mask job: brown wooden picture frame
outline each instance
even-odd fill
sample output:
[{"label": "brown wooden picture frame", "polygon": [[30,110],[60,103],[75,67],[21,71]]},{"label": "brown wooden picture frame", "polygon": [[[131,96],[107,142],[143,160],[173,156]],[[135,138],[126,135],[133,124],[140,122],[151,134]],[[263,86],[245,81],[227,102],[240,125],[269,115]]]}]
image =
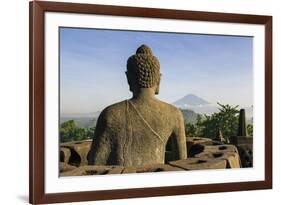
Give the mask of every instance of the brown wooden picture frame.
[{"label": "brown wooden picture frame", "polygon": [[[266,189],[272,188],[272,16],[253,15],[222,13],[191,11],[145,8],[110,6],[87,4],[67,3],[32,1],[29,6],[30,12],[30,33],[29,37],[30,47],[30,76],[30,101],[29,110],[30,117],[29,168],[29,202],[35,204],[44,203],[70,202],[79,201],[98,200],[127,198],[160,196],[190,194],[219,192]],[[169,19],[194,20],[200,21],[240,23],[265,25],[265,72],[265,142],[264,146],[265,150],[265,181],[259,181],[227,183],[195,185],[141,188],[112,190],[46,194],[44,190],[44,104],[45,97],[44,84],[44,12],[62,12],[84,14],[95,14],[117,16]]]}]

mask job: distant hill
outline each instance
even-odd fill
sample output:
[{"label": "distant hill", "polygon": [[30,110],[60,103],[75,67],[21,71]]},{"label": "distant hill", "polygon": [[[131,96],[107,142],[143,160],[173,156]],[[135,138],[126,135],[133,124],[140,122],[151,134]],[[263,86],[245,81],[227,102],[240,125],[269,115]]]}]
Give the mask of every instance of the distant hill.
[{"label": "distant hill", "polygon": [[60,123],[62,123],[69,120],[74,120],[77,126],[82,128],[86,128],[95,127],[97,119],[101,112],[99,111],[97,112],[84,113],[80,113],[68,114],[62,113],[60,117]]},{"label": "distant hill", "polygon": [[173,103],[176,106],[181,109],[186,109],[191,110],[197,113],[201,114],[205,114],[209,115],[213,113],[218,111],[218,110],[217,106],[210,103],[204,99],[197,96],[193,94],[188,94]]},{"label": "distant hill", "polygon": [[[82,115],[77,115],[70,117],[69,115],[68,117],[62,116],[60,122],[61,123],[62,123],[69,120],[74,120],[77,126],[79,127],[86,128],[95,127],[96,125],[97,118],[93,117],[78,117]],[[186,123],[195,123],[197,118],[198,114],[191,110],[185,109],[181,109],[181,110],[183,114],[184,119]],[[85,116],[87,116],[86,114]]]},{"label": "distant hill", "polygon": [[[204,99],[197,96],[193,94],[188,94],[173,103],[175,106],[183,110],[187,110],[192,111],[198,115],[199,114],[203,114],[210,115],[216,112],[219,112],[218,105],[216,104],[212,104],[207,101]],[[239,107],[239,109],[242,108],[244,108],[246,112],[246,117],[249,122],[252,122],[253,120],[253,107],[251,106],[245,107]]]},{"label": "distant hill", "polygon": [[[183,114],[186,123],[192,123],[196,122],[197,116],[200,115],[207,114],[205,115],[210,115],[216,112],[219,112],[218,105],[209,103],[208,101],[193,94],[188,94],[173,103],[173,104],[181,110]],[[97,119],[100,113],[101,112],[90,112],[92,113],[72,114],[62,114],[61,117],[61,123],[65,121],[73,119],[79,127],[81,127],[86,128],[95,126],[96,122]],[[244,107],[246,111],[246,115],[247,121],[248,123],[253,122],[253,108],[251,107]]]},{"label": "distant hill", "polygon": [[96,111],[98,112],[81,113],[67,113],[69,114],[62,113],[61,116],[63,118],[98,118],[99,114],[100,116],[101,111]]},{"label": "distant hill", "polygon": [[182,98],[181,98],[173,103],[175,105],[179,107],[197,106],[207,105],[211,104],[210,103],[203,99],[193,94],[189,94],[187,95]]},{"label": "distant hill", "polygon": [[194,111],[186,109],[181,109],[181,111],[182,111],[185,122],[186,123],[195,123],[199,114],[194,112]]}]

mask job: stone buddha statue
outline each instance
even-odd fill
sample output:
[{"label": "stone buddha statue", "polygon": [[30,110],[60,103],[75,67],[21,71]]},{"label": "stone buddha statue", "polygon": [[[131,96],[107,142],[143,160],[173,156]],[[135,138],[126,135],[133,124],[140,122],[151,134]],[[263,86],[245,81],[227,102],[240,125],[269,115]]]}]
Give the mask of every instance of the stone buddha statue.
[{"label": "stone buddha statue", "polygon": [[158,60],[153,54],[150,48],[146,45],[142,45],[137,49],[136,54],[131,56],[127,62],[127,68],[126,75],[130,90],[133,94],[132,98],[109,106],[102,111],[97,121],[96,129],[94,134],[92,146],[88,156],[89,165],[110,165],[133,166],[141,166],[154,164],[165,163],[165,151],[166,145],[169,139],[173,137],[175,146],[174,151],[178,159],[183,159],[187,158],[186,141],[184,123],[183,117],[181,111],[175,107],[159,100],[154,96],[159,93],[160,77],[160,65]]}]

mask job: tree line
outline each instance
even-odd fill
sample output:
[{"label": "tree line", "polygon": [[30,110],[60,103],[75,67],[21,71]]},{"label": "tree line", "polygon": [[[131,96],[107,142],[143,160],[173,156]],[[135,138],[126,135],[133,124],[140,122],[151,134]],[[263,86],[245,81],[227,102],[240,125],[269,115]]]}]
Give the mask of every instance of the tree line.
[{"label": "tree line", "polygon": [[[198,115],[197,119],[195,123],[186,123],[185,126],[186,137],[204,137],[214,139],[217,137],[219,131],[220,131],[227,142],[229,142],[231,136],[237,136],[238,129],[238,125],[239,111],[238,106],[233,107],[228,104],[225,105],[218,103],[219,107],[219,111],[210,115]],[[253,136],[253,125],[248,123],[247,127],[247,131],[249,136]]]},{"label": "tree line", "polygon": [[95,127],[86,128],[78,127],[74,120],[69,120],[65,122],[63,122],[60,126],[60,142],[79,141],[90,139],[91,139],[94,133],[95,129]]},{"label": "tree line", "polygon": [[[239,113],[238,106],[233,107],[227,104],[225,105],[218,103],[219,107],[219,112],[214,113],[211,115],[198,115],[195,123],[185,123],[185,127],[186,137],[204,137],[214,139],[218,136],[218,131],[220,131],[227,142],[229,141],[231,136],[237,136],[238,125],[238,121]],[[94,136],[95,127],[86,128],[78,127],[74,120],[70,120],[63,122],[60,126],[60,142],[79,141],[90,139]],[[249,136],[253,136],[253,125],[248,123],[247,127],[247,131]]]}]

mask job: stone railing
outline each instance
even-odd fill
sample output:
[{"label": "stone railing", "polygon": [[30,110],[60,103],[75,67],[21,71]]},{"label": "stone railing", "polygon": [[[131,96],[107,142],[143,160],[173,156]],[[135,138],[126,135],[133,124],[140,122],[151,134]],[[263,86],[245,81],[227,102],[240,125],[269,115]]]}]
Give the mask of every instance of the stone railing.
[{"label": "stone railing", "polygon": [[114,174],[137,173],[153,172],[172,171],[182,171],[193,170],[214,169],[240,168],[241,164],[238,149],[233,145],[227,145],[205,138],[187,138],[187,145],[189,158],[181,160],[169,161],[165,164],[156,164],[139,167],[106,166],[93,165],[89,166],[87,156],[92,142],[90,141],[73,142],[67,143],[62,143],[60,147],[60,170],[61,176],[70,176],[93,175]]}]

